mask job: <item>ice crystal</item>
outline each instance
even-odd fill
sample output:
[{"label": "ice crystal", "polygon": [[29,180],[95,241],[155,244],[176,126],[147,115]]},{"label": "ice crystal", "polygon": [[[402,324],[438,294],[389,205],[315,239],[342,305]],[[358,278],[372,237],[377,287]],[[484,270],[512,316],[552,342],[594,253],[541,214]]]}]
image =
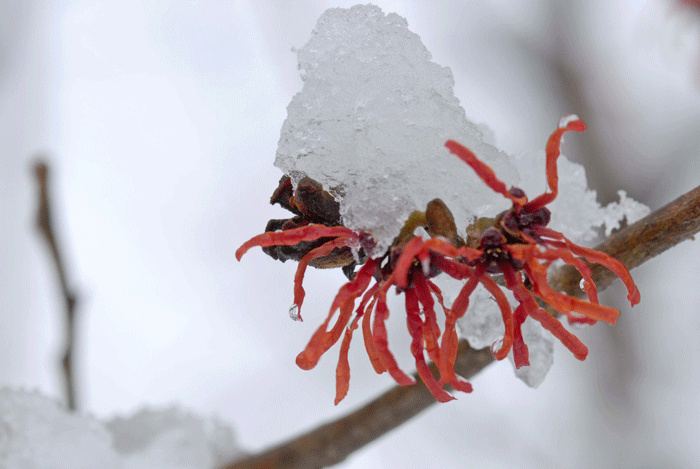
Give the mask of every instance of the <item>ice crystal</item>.
[{"label": "ice crystal", "polygon": [[[319,182],[339,199],[344,227],[371,232],[377,244],[373,254],[382,255],[400,230],[409,214],[416,210],[422,210],[430,200],[439,197],[451,208],[458,221],[507,208],[507,204],[497,198],[462,164],[445,150],[444,141],[455,138],[466,145],[510,183],[517,183],[517,175],[506,154],[486,143],[476,125],[468,121],[453,91],[454,80],[450,69],[436,64],[418,36],[408,29],[406,20],[395,14],[386,15],[375,5],[359,5],[348,9],[329,9],[319,19],[310,41],[298,52],[299,68],[305,85],[288,106],[288,116],[282,128],[275,164],[291,177],[295,184],[305,175]],[[469,193],[469,201],[465,204],[464,193]]]}]

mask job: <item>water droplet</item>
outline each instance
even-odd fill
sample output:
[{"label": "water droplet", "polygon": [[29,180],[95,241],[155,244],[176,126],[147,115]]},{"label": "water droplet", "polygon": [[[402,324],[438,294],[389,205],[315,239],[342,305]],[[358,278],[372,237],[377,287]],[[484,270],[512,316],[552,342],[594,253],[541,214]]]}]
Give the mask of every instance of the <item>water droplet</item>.
[{"label": "water droplet", "polygon": [[494,355],[502,348],[504,339],[502,335],[492,344],[491,349],[491,353]]},{"label": "water droplet", "polygon": [[580,281],[579,286],[581,290],[585,292],[587,289],[587,284],[585,280],[585,279],[582,278]]},{"label": "water droplet", "polygon": [[302,319],[300,313],[299,307],[297,304],[293,304],[289,309],[289,315],[292,320],[297,321],[302,321]]}]

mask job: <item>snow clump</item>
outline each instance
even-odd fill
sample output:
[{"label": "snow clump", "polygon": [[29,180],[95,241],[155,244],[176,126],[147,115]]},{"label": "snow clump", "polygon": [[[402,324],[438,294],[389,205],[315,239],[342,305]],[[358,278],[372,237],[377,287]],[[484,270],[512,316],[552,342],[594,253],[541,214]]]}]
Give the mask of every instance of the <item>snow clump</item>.
[{"label": "snow clump", "polygon": [[237,447],[231,429],[213,419],[203,419],[173,408],[162,411],[144,410],[127,419],[117,418],[105,424],[91,416],[70,412],[54,400],[35,392],[0,389],[0,468],[47,469],[212,469],[244,455]]},{"label": "snow clump", "polygon": [[425,209],[428,201],[440,197],[453,212],[456,220],[465,228],[470,217],[495,213],[508,207],[508,203],[485,186],[472,170],[444,147],[446,140],[454,139],[471,149],[483,161],[490,165],[503,180],[510,184],[517,183],[517,174],[507,155],[484,141],[478,127],[468,120],[454,93],[454,79],[450,69],[431,62],[431,55],[416,34],[409,31],[406,20],[395,14],[386,15],[375,5],[358,5],[349,9],[331,8],[320,17],[310,40],[298,53],[299,67],[305,85],[288,106],[288,116],[282,128],[275,164],[291,177],[294,184],[305,175],[317,180],[339,200],[343,224],[352,229],[371,232],[377,243],[373,255],[382,255],[391,244],[412,211]]}]

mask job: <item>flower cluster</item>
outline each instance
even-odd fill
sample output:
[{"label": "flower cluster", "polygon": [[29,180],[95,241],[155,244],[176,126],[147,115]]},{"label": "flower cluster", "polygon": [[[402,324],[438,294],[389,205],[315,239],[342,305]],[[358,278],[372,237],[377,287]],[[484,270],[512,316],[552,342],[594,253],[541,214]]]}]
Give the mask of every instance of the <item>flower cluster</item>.
[{"label": "flower cluster", "polygon": [[[524,343],[521,326],[528,315],[538,321],[557,338],[579,359],[585,359],[589,349],[540,304],[547,304],[556,312],[567,315],[570,322],[616,322],[619,311],[600,304],[588,262],[602,264],[621,278],[628,290],[628,299],[632,305],[639,303],[639,293],[627,269],[618,261],[604,253],[576,245],[562,234],[547,227],[551,211],[546,207],[558,194],[557,160],[560,154],[561,137],[566,131],[585,131],[585,124],[574,115],[561,120],[559,127],[550,137],[546,147],[546,171],[549,190],[530,201],[520,188],[507,188],[490,167],[482,162],[468,149],[454,141],[447,141],[446,147],[475,171],[488,187],[512,201],[512,207],[492,219],[479,220],[468,228],[466,241],[459,237],[451,212],[440,199],[431,200],[424,212],[414,212],[387,253],[380,257],[367,259],[354,277],[340,289],[331,306],[329,314],[295,361],[303,369],[312,369],[319,360],[343,335],[336,375],[336,404],[347,395],[350,374],[348,352],[353,333],[361,324],[364,341],[371,363],[378,374],[386,371],[401,385],[414,384],[413,379],[400,369],[388,345],[386,321],[390,315],[385,296],[392,286],[405,297],[407,327],[412,338],[411,349],[419,376],[438,401],[445,402],[454,398],[442,388],[447,384],[460,391],[471,392],[471,385],[457,376],[454,370],[458,344],[455,324],[466,312],[471,294],[480,282],[494,298],[501,312],[504,325],[504,338],[492,346],[493,357],[501,361],[512,349],[516,367],[529,366],[528,346]],[[294,307],[300,309],[304,298],[302,282],[306,267],[313,262],[329,258],[342,258],[347,266],[351,261],[338,253],[348,249],[360,251],[371,242],[371,234],[355,232],[342,226],[303,222],[301,226],[260,234],[242,245],[236,253],[238,260],[250,247],[308,246],[299,253],[299,263],[294,283]],[[588,301],[554,291],[547,281],[547,269],[556,259],[573,266],[582,274]],[[430,279],[442,273],[466,282],[451,307],[445,306],[441,291]],[[518,305],[513,309],[501,288],[491,275],[501,275],[506,288],[512,291]],[[445,322],[442,331],[437,321],[436,301],[444,312]],[[426,354],[438,367],[439,379],[435,379],[426,362]],[[430,236],[427,240],[413,233],[422,226]],[[335,324],[328,330],[336,311],[340,311]],[[301,243],[316,242],[313,247]]]}]

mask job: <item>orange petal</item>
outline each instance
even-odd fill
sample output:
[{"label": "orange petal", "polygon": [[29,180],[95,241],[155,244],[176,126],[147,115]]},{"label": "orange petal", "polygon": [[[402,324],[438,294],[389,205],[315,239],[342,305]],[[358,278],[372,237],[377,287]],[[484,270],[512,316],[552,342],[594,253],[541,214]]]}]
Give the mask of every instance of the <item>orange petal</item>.
[{"label": "orange petal", "polygon": [[[348,323],[351,317],[355,299],[363,293],[372,277],[378,260],[370,259],[362,267],[353,280],[343,285],[336,296],[326,319],[316,331],[303,351],[296,357],[296,362],[299,367],[306,370],[311,369],[316,366],[321,356],[339,339],[343,329]],[[327,328],[337,308],[340,308],[340,314],[333,328],[327,332]]]},{"label": "orange petal", "polygon": [[346,329],[344,338],[341,344],[339,360],[336,370],[336,389],[335,406],[346,396],[349,389],[350,371],[348,356],[349,348],[353,332],[358,326],[358,321],[359,317],[356,317],[350,327]]}]

